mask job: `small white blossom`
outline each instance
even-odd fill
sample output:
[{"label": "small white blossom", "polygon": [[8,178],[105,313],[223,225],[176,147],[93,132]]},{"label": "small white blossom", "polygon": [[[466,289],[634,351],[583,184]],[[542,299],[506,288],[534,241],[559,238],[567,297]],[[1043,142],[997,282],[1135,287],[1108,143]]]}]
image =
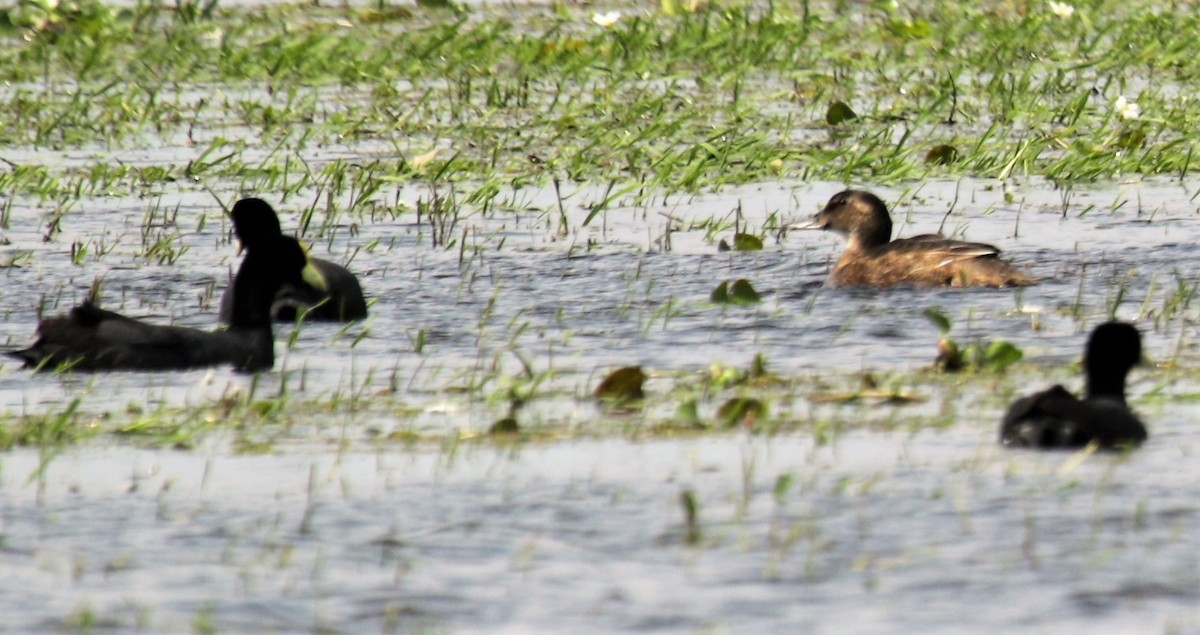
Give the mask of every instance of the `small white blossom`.
[{"label": "small white blossom", "polygon": [[1062,2],[1058,2],[1054,0],[1050,0],[1048,4],[1051,13],[1060,18],[1066,19],[1072,17],[1075,11],[1075,6]]},{"label": "small white blossom", "polygon": [[1114,101],[1114,112],[1123,119],[1130,120],[1138,119],[1141,114],[1141,108],[1136,102],[1127,100],[1125,96],[1121,95]]},{"label": "small white blossom", "polygon": [[605,13],[597,13],[592,16],[592,21],[602,27],[608,28],[620,20],[621,14],[618,10]]}]

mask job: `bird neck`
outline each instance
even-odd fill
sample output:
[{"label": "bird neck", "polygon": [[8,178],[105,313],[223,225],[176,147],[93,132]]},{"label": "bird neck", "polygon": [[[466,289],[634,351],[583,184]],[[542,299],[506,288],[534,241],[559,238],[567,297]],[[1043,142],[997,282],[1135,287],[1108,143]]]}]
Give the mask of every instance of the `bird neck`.
[{"label": "bird neck", "polygon": [[1121,403],[1125,403],[1125,392],[1126,384],[1124,372],[1093,372],[1089,370],[1087,377],[1086,397],[1090,399],[1100,397],[1117,400]]},{"label": "bird neck", "polygon": [[872,218],[867,222],[857,227],[850,235],[848,241],[848,249],[852,244],[854,249],[872,249],[888,244],[891,240],[892,225],[889,218],[884,216]]},{"label": "bird neck", "polygon": [[264,276],[263,271],[270,271],[270,264],[262,262],[263,258],[248,251],[239,268],[233,282],[233,303],[230,320],[230,327],[234,329],[263,329],[270,330],[271,322],[271,308],[280,286],[280,281],[269,275]]}]

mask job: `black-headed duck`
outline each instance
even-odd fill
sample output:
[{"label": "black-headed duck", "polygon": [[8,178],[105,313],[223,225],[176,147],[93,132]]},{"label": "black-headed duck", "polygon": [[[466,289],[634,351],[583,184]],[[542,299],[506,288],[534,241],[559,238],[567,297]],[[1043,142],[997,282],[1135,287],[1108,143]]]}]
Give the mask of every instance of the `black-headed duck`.
[{"label": "black-headed duck", "polygon": [[173,370],[230,364],[239,370],[248,372],[270,369],[274,361],[270,311],[276,294],[283,285],[311,284],[319,287],[323,285],[319,272],[309,265],[307,254],[294,238],[279,236],[263,242],[253,253],[248,253],[234,280],[230,325],[228,329],[211,332],[187,327],[150,324],[97,307],[89,301],[72,309],[69,314],[43,319],[38,326],[39,339],[29,348],[7,353],[25,361],[26,365],[42,370],[54,370],[60,364],[87,371],[128,370]]},{"label": "black-headed duck", "polygon": [[[345,267],[326,260],[310,257],[311,264],[318,270],[325,282],[327,291],[305,284],[287,285],[278,292],[272,314],[276,320],[292,321],[299,310],[307,310],[306,319],[313,320],[343,322],[364,319],[367,315],[367,305],[358,279]],[[282,234],[278,216],[270,204],[260,198],[245,198],[234,204],[231,214],[235,234],[247,252],[252,253],[258,244]],[[232,310],[232,293],[228,290],[222,301],[219,314],[222,323],[229,323]]]},{"label": "black-headed duck", "polygon": [[886,205],[876,196],[866,191],[846,190],[833,196],[807,227],[834,231],[847,237],[846,247],[828,277],[828,284],[835,286],[861,286],[884,287],[899,285],[932,286],[972,286],[995,287],[1036,285],[1035,279],[998,257],[1001,251],[992,245],[951,240],[939,235],[924,235],[903,239],[891,240],[892,225]]},{"label": "black-headed duck", "polygon": [[1000,441],[1004,446],[1052,449],[1059,448],[1079,448],[1095,442],[1100,448],[1109,449],[1137,446],[1147,438],[1146,428],[1125,402],[1126,373],[1141,360],[1141,344],[1139,332],[1130,324],[1112,321],[1102,324],[1095,328],[1089,338],[1084,357],[1086,391],[1083,399],[1079,399],[1060,385],[1016,401],[1010,407],[1001,424]]}]

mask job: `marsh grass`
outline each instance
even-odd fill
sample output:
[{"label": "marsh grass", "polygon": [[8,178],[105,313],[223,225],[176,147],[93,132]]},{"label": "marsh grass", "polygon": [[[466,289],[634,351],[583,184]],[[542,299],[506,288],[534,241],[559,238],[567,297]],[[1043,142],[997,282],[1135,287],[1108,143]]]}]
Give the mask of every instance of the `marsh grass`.
[{"label": "marsh grass", "polygon": [[[607,29],[591,23],[585,12],[567,6],[381,13],[376,10],[285,5],[242,8],[211,5],[197,11],[143,4],[121,9],[81,0],[45,19],[29,15],[26,2],[0,13],[0,36],[10,41],[0,59],[0,76],[12,84],[0,96],[8,117],[0,125],[0,140],[9,147],[130,147],[151,136],[205,148],[182,167],[110,170],[97,161],[82,173],[57,173],[50,181],[13,169],[5,190],[57,196],[121,186],[133,189],[187,177],[237,181],[250,190],[296,192],[320,180],[326,193],[349,195],[349,212],[374,199],[398,179],[520,183],[551,178],[614,182],[614,197],[640,190],[697,191],[789,173],[804,179],[893,181],[943,173],[998,178],[1039,174],[1064,184],[1125,174],[1186,174],[1195,148],[1190,133],[1200,115],[1200,104],[1185,97],[1200,68],[1189,50],[1196,16],[1173,15],[1169,21],[1149,3],[1101,3],[1063,20],[1032,6],[992,3],[967,7],[948,1],[840,12],[835,3],[774,3],[768,8],[732,4],[672,17],[636,12]],[[332,162],[330,170],[297,158],[297,151],[333,144],[358,147],[366,161]],[[402,158],[416,148],[451,147],[427,165],[379,154],[377,141],[393,144]],[[1124,121],[1112,108],[1119,94],[1137,101],[1144,115]],[[827,117],[839,105],[858,116]]]}]

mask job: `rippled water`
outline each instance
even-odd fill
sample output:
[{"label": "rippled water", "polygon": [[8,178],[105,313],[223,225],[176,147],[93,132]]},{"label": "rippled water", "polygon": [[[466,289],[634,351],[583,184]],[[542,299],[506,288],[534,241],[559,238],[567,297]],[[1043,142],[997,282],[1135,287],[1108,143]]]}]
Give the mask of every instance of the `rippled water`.
[{"label": "rippled water", "polygon": [[[434,452],[291,452],[273,456],[213,456],[96,448],[58,459],[37,488],[23,480],[38,462],[29,452],[4,459],[3,560],[10,590],[0,600],[8,626],[18,631],[55,630],[85,606],[106,630],[180,631],[203,619],[225,632],[303,631],[376,632],[856,632],[1073,631],[1094,623],[1107,632],[1197,632],[1197,481],[1186,467],[1197,448],[1182,411],[1152,409],[1156,438],[1128,461],[1097,457],[1063,473],[1067,455],[1000,451],[991,441],[991,428],[969,420],[937,433],[851,433],[824,447],[798,435],[767,439],[737,436],[679,441],[565,443],[519,449],[467,448],[452,457]],[[677,499],[686,488],[698,499],[700,535],[688,541]],[[781,475],[790,475],[794,486],[778,496],[773,493]]]},{"label": "rippled water", "polygon": [[[1169,307],[1195,286],[1196,186],[1163,181],[1098,185],[1074,192],[1064,218],[1061,193],[1039,182],[1008,184],[968,181],[926,184],[916,193],[874,187],[887,200],[910,200],[893,212],[901,236],[936,231],[957,192],[958,201],[942,230],[999,246],[1044,282],[1026,290],[851,290],[820,286],[842,242],[828,233],[793,232],[756,253],[717,253],[715,240],[732,237],[732,225],[710,236],[692,224],[741,212],[750,230],[808,217],[842,184],[772,183],[612,210],[585,228],[582,221],[603,190],[567,191],[568,236],[559,235],[557,201],[551,189],[514,191],[500,211],[464,216],[454,234],[467,248],[441,249],[412,214],[346,220],[313,247],[317,255],[351,263],[374,301],[371,319],[354,327],[308,324],[282,362],[290,393],[317,399],[398,389],[387,407],[329,421],[296,421],[268,456],[236,456],[219,434],[191,452],[154,451],[101,441],[55,455],[38,477],[39,454],[22,449],[0,456],[0,560],[7,574],[0,609],[14,631],[58,630],[88,619],[108,631],[178,631],[210,624],[220,633],[306,630],[412,632],[914,632],[1015,631],[1200,632],[1196,475],[1192,469],[1196,346],[1192,307]],[[958,337],[1008,338],[1034,363],[1009,376],[920,386],[925,403],[906,407],[817,404],[803,389],[770,406],[793,430],[770,438],[733,433],[637,442],[630,433],[525,446],[372,444],[372,435],[410,429],[439,433],[486,429],[507,406],[460,394],[465,385],[497,392],[524,367],[549,374],[521,422],[588,429],[602,418],[585,397],[609,368],[639,362],[654,375],[647,388],[661,397],[680,373],[702,373],[715,361],[744,368],[760,352],[775,372],[821,384],[866,371],[901,374],[929,366],[938,336],[921,313],[934,305],[952,316]],[[152,198],[79,201],[62,220],[62,235],[43,243],[49,208],[14,198],[0,261],[31,252],[5,271],[3,337],[14,348],[31,340],[39,303],[49,312],[66,310],[102,275],[104,305],[138,316],[204,327],[215,323],[217,301],[238,256],[211,196],[187,192]],[[1076,378],[1067,371],[1088,329],[1115,308],[1118,316],[1139,321],[1150,357],[1178,368],[1134,372],[1134,402],[1151,426],[1151,442],[1129,457],[1003,452],[993,444],[999,412],[1013,391]],[[36,377],[6,361],[0,371],[0,406],[10,413],[58,411],[79,395],[84,411],[205,403],[229,391],[248,391],[251,379],[227,371]],[[188,247],[173,265],[142,258],[140,229],[150,208],[175,214],[154,229]],[[718,281],[746,277],[765,295],[763,304],[749,309],[713,307],[707,297]],[[679,498],[687,490],[698,500],[700,535],[689,541]],[[285,229],[297,228],[303,201],[280,204]],[[112,250],[71,264],[71,243]],[[841,432],[821,438],[804,422],[833,421]],[[652,409],[620,425],[635,428],[665,415]],[[274,394],[282,372],[262,378],[257,390]],[[429,192],[400,189],[395,198],[411,204]]]}]

